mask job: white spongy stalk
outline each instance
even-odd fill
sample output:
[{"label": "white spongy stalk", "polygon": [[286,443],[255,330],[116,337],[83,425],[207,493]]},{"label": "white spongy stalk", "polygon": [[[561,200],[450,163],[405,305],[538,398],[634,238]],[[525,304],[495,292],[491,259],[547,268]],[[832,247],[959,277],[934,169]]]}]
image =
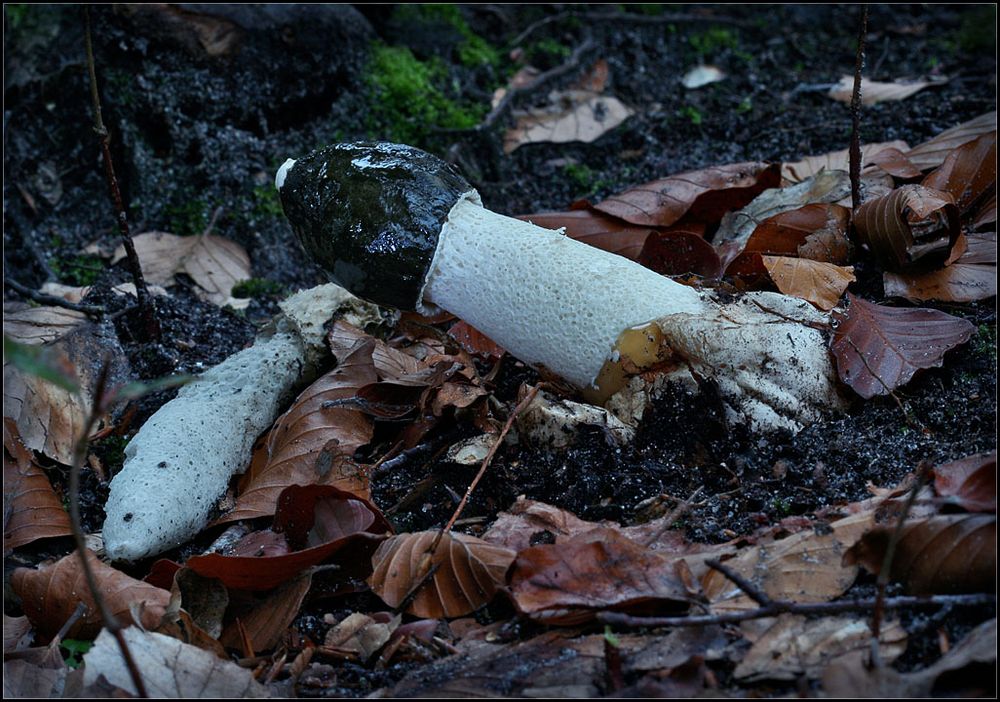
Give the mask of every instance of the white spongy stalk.
[{"label": "white spongy stalk", "polygon": [[232,476],[246,468],[255,438],[272,424],[303,371],[303,343],[296,334],[280,333],[234,355],[180,390],[177,397],[163,406],[146,422],[127,447],[124,466],[111,482],[103,535],[107,554],[114,560],[137,560],[182,544],[205,527],[218,499],[225,491]]},{"label": "white spongy stalk", "polygon": [[669,314],[699,314],[707,305],[699,292],[674,282],[626,258],[591,247],[554,231],[489,211],[481,206],[477,193],[465,194],[452,208],[440,234],[438,245],[427,277],[421,300],[449,311],[483,332],[519,359],[535,366],[542,366],[582,388],[590,387],[623,330]]}]

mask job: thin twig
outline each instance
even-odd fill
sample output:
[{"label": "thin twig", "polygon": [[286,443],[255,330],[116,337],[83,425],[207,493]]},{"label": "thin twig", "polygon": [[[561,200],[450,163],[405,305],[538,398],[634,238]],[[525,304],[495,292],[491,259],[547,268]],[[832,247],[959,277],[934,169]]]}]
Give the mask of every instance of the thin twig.
[{"label": "thin twig", "polygon": [[122,632],[122,627],[106,604],[87,556],[88,551],[82,526],[79,501],[80,489],[80,475],[89,445],[89,437],[101,414],[106,400],[110,362],[106,359],[101,367],[94,389],[94,399],[90,410],[85,420],[82,432],[76,443],[69,478],[69,500],[71,527],[88,588],[100,614],[105,628],[115,637],[139,697],[149,698],[143,680]]},{"label": "thin twig", "polygon": [[[600,623],[629,627],[685,627],[727,624],[777,616],[784,613],[803,615],[828,615],[849,612],[861,612],[873,610],[878,605],[875,598],[818,603],[801,603],[772,600],[770,606],[739,612],[727,612],[723,614],[668,617],[643,617],[614,612],[600,612],[595,616]],[[881,604],[884,610],[910,609],[943,606],[996,606],[996,595],[984,594],[936,595],[927,597],[903,596],[885,599]]]},{"label": "thin twig", "polygon": [[57,296],[46,294],[28,287],[5,275],[4,280],[5,286],[32,300],[41,304],[59,307],[83,313],[89,316],[100,317],[107,311],[101,306],[89,305],[74,303]]},{"label": "thin twig", "polygon": [[860,176],[861,168],[860,126],[861,112],[861,85],[865,56],[865,40],[867,29],[869,5],[865,3],[862,7],[862,13],[857,46],[853,91],[851,104],[852,130],[850,148],[850,173],[852,200],[852,221],[856,217],[858,208],[861,203]]},{"label": "thin twig", "polygon": [[94,128],[100,139],[106,178],[116,213],[119,231],[122,240],[131,274],[135,285],[141,315],[149,340],[158,340],[161,335],[160,325],[156,315],[155,304],[146,284],[136,250],[130,233],[127,215],[114,169],[110,146],[110,138],[109,133],[103,122],[102,112],[97,80],[91,33],[90,7],[84,6],[85,26],[85,41],[86,57],[94,115]]},{"label": "thin twig", "polygon": [[741,575],[724,565],[715,559],[706,560],[705,564],[720,573],[729,580],[735,584],[748,596],[756,602],[762,607],[766,608],[771,606],[775,603],[767,595]]},{"label": "thin twig", "polygon": [[[885,592],[890,579],[890,574],[898,543],[902,536],[904,524],[915,502],[918,493],[929,477],[933,465],[930,461],[924,460],[919,464],[916,478],[904,504],[886,549],[876,583],[876,603],[880,604],[885,601]],[[874,667],[882,667],[879,645],[880,634],[883,611],[881,606],[876,606],[873,612],[871,626],[872,634],[871,653],[871,662]]]},{"label": "thin twig", "polygon": [[700,486],[685,500],[679,503],[670,514],[665,517],[663,521],[663,528],[659,530],[650,538],[646,540],[646,546],[650,545],[657,541],[676,521],[690,509],[694,501],[704,490],[704,486]]}]

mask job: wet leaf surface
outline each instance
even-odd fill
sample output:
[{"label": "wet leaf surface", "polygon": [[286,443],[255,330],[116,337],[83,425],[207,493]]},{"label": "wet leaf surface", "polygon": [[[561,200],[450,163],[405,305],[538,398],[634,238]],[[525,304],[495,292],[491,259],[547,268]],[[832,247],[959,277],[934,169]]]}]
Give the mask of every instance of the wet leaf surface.
[{"label": "wet leaf surface", "polygon": [[632,225],[618,218],[607,215],[590,206],[581,208],[563,212],[539,213],[517,217],[548,229],[556,229],[565,228],[567,236],[600,249],[621,255],[632,260],[637,259],[650,232],[649,225]]},{"label": "wet leaf surface", "polygon": [[975,455],[934,467],[934,488],[939,495],[949,498],[965,510],[976,512],[996,512],[996,451],[991,453]]},{"label": "wet leaf surface", "polygon": [[967,341],[976,329],[971,323],[936,310],[895,308],[874,304],[848,294],[850,307],[846,313],[834,312],[834,319],[837,325],[831,345],[840,379],[866,399],[879,395],[887,395],[910,380],[918,370],[940,366],[947,351]]},{"label": "wet leaf surface", "polygon": [[931,300],[950,302],[969,302],[986,299],[995,296],[997,291],[996,232],[980,233],[970,232],[966,237],[967,249],[957,260],[940,268],[924,272],[887,272],[883,275],[885,294],[890,297],[901,297],[916,302]]},{"label": "wet leaf surface", "polygon": [[949,193],[953,198],[963,216],[970,214],[989,197],[995,197],[997,176],[996,131],[993,131],[959,147],[947,157],[942,165],[927,176],[921,183],[926,187]]},{"label": "wet leaf surface", "polygon": [[762,256],[762,262],[775,284],[782,293],[808,300],[821,310],[828,311],[835,307],[850,283],[856,280],[851,267],[842,267],[827,263],[800,258],[769,256]]},{"label": "wet leaf surface", "polygon": [[905,152],[908,159],[918,167],[925,171],[940,166],[955,149],[981,136],[997,129],[997,114],[995,110],[981,115],[968,121],[946,130]]}]

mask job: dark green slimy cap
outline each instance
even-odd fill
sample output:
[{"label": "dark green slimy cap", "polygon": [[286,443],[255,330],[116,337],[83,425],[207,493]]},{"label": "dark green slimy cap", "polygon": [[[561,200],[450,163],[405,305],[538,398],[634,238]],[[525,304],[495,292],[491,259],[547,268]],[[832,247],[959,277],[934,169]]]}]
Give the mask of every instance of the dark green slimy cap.
[{"label": "dark green slimy cap", "polygon": [[447,214],[462,195],[473,189],[453,167],[427,152],[405,145],[383,142],[359,142],[333,145],[314,152],[279,171],[277,183],[284,212],[306,252],[327,271],[332,280],[355,295],[383,306],[415,310]]}]

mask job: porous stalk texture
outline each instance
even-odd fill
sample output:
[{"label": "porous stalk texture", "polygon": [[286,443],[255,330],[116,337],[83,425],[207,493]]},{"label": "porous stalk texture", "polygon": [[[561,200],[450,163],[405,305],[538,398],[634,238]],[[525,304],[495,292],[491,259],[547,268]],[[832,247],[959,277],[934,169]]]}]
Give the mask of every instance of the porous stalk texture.
[{"label": "porous stalk texture", "polygon": [[670,314],[686,313],[696,315],[705,311],[706,303],[695,289],[676,283],[623,257],[611,254],[571,239],[564,234],[491,212],[481,206],[477,192],[465,194],[449,212],[423,290],[422,301],[443,308],[474,326],[524,362],[545,368],[583,388],[591,386],[622,330]]},{"label": "porous stalk texture", "polygon": [[275,421],[294,391],[328,352],[325,347],[325,322],[337,316],[361,327],[383,319],[378,307],[358,299],[337,285],[329,284],[300,292],[280,303],[284,314],[276,320],[277,333],[260,337],[252,347],[233,355],[180,390],[177,396],[158,410],[143,426],[127,447],[124,466],[111,482],[103,534],[107,555],[116,560],[134,560],[154,555],[184,543],[205,528],[214,507],[227,488],[231,477],[247,468],[255,439]]},{"label": "porous stalk texture", "polygon": [[153,414],[127,446],[124,469],[111,481],[103,533],[106,552],[113,560],[136,560],[180,545],[203,528],[217,500],[224,492],[232,475],[244,469],[256,437],[271,425],[302,371],[303,344],[294,334],[280,333],[234,355],[180,390],[177,397]]}]

